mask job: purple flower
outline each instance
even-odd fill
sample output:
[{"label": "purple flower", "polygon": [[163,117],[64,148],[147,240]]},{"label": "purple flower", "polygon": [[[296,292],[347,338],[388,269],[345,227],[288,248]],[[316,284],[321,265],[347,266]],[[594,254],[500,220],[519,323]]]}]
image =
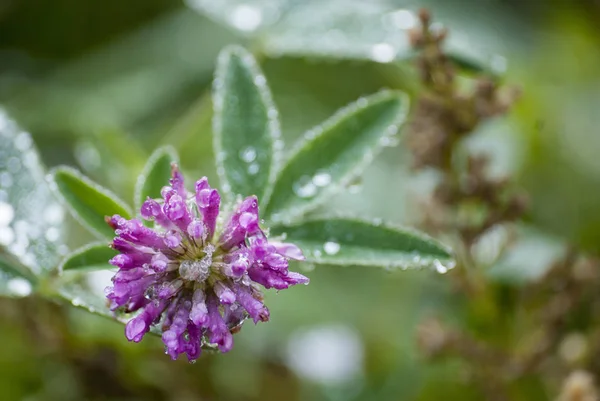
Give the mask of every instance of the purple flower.
[{"label": "purple flower", "polygon": [[121,253],[109,261],[119,268],[106,292],[112,311],[138,312],[126,325],[125,334],[129,341],[139,342],[153,325],[160,329],[167,353],[174,359],[185,352],[189,360],[198,359],[203,345],[211,345],[226,353],[233,347],[232,333],[237,332],[245,319],[250,318],[255,322],[269,320],[269,311],[264,304],[260,286],[281,290],[296,284],[308,284],[308,278],[288,270],[288,259],[303,260],[302,252],[296,245],[269,241],[259,225],[258,202],[255,196],[245,198],[223,223],[219,222],[220,195],[218,191],[210,187],[205,177],[196,182],[194,195],[186,191],[183,178],[177,166],[173,163],[170,184],[161,190],[162,199],[147,199],[142,206],[140,213],[143,219],[154,222],[155,229],[148,228],[139,219],[127,220],[117,215],[107,218],[107,223],[115,229],[116,236],[111,246]]}]

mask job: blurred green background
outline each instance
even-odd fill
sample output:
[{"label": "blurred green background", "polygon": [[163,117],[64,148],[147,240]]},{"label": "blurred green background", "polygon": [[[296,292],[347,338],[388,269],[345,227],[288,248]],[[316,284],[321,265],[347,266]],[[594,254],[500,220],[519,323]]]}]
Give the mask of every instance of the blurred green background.
[{"label": "blurred green background", "polygon": [[[533,197],[529,222],[555,238],[598,252],[600,228],[600,112],[600,2],[593,0],[430,0],[426,1],[276,0],[191,0],[186,3],[175,0],[84,1],[70,0],[0,0],[0,105],[32,135],[46,165],[71,164],[129,201],[135,179],[151,151],[160,144],[172,144],[181,152],[183,168],[193,176],[203,174],[215,181],[210,128],[211,108],[209,93],[216,53],[228,43],[243,43],[255,52],[268,79],[282,120],[283,132],[288,148],[297,136],[350,101],[388,86],[413,91],[415,77],[402,59],[406,46],[405,29],[415,22],[406,11],[428,6],[436,20],[449,28],[452,49],[505,72],[505,82],[522,87],[523,96],[509,117],[486,124],[465,146],[493,154],[495,173],[512,173]],[[415,347],[415,326],[425,317],[435,313],[449,321],[460,321],[460,302],[450,293],[445,278],[428,271],[387,272],[362,268],[305,268],[312,281],[309,286],[266,295],[273,321],[255,327],[248,323],[236,337],[234,350],[226,355],[204,355],[194,366],[163,356],[160,338],[147,338],[140,344],[127,343],[121,325],[69,308],[34,299],[0,300],[0,400],[396,400],[483,399],[465,380],[460,361],[426,364]],[[352,190],[336,197],[331,208],[410,225],[414,209],[430,187],[430,176],[409,172],[410,157],[399,146],[386,149]],[[541,274],[529,251],[494,276],[516,282]],[[73,221],[68,220],[69,248],[92,240]],[[98,274],[92,284],[101,287],[108,277]],[[553,399],[553,395],[537,391],[536,399]],[[552,247],[542,240],[535,248]]]}]

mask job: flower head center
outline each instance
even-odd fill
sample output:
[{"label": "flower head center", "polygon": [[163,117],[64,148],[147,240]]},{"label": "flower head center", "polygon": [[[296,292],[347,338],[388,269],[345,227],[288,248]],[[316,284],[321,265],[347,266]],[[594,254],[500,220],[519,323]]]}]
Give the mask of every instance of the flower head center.
[{"label": "flower head center", "polygon": [[185,280],[195,282],[205,282],[211,274],[211,267],[213,263],[213,259],[212,259],[215,248],[213,244],[209,244],[203,248],[202,257],[195,259],[186,259],[182,261],[179,266],[179,275]]}]

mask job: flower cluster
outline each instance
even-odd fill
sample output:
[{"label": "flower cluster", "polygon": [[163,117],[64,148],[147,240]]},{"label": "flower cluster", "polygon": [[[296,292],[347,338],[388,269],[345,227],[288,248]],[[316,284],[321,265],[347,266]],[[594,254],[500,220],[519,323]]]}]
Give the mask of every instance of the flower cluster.
[{"label": "flower cluster", "polygon": [[233,344],[232,333],[236,332],[246,318],[251,317],[255,322],[269,320],[269,311],[263,303],[259,285],[280,290],[299,283],[308,284],[308,279],[300,274],[288,271],[288,259],[303,260],[302,251],[293,244],[269,241],[259,225],[258,202],[255,196],[247,197],[223,223],[218,219],[221,200],[219,192],[210,187],[206,178],[196,181],[194,194],[185,190],[183,177],[177,167],[173,165],[170,185],[161,190],[162,199],[147,199],[141,207],[141,218],[155,223],[151,229],[138,219],[128,220],[118,215],[107,217],[107,221],[115,230],[116,236],[111,246],[121,253],[109,262],[119,268],[106,292],[112,310],[140,312],[126,324],[125,333],[129,341],[139,342],[152,326],[160,328],[167,353],[174,359],[184,352],[190,361],[198,358],[203,345],[215,345],[222,353],[231,350]]}]

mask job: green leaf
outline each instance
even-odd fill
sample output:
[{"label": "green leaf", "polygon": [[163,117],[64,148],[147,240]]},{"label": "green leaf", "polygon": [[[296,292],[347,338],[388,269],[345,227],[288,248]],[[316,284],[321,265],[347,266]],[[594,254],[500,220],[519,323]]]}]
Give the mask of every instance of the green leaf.
[{"label": "green leaf", "polygon": [[0,295],[14,297],[23,297],[29,295],[32,290],[33,284],[36,280],[35,276],[31,274],[27,268],[11,257],[9,255],[0,253]]},{"label": "green leaf", "polygon": [[143,202],[149,197],[154,199],[161,197],[160,192],[163,186],[168,185],[171,174],[171,163],[179,163],[179,158],[175,149],[169,146],[165,146],[155,150],[146,163],[145,166],[136,183],[135,189],[134,202],[135,210],[139,211]]},{"label": "green leaf", "polygon": [[105,216],[110,216],[118,214],[125,218],[131,218],[131,212],[128,206],[115,195],[108,190],[102,187],[76,170],[68,167],[63,166],[52,170],[51,175],[55,185],[54,188],[56,192],[60,197],[73,215],[77,219],[92,232],[100,237],[105,237],[110,238],[114,237],[114,230],[105,222]]},{"label": "green leaf", "polygon": [[61,272],[73,270],[94,270],[109,269],[114,268],[107,262],[119,253],[109,246],[108,243],[99,242],[89,244],[74,251],[65,257],[60,266],[60,270]]},{"label": "green leaf", "polygon": [[0,109],[0,246],[5,247],[7,253],[12,255],[24,271],[29,270],[30,276],[43,274],[57,266],[60,257],[58,250],[63,247],[63,225],[64,210],[54,197],[46,180],[46,174],[29,133],[24,131]]},{"label": "green leaf", "polygon": [[223,189],[231,199],[238,194],[243,196],[254,195],[263,200],[273,181],[273,165],[277,158],[275,145],[280,133],[277,111],[274,105],[264,76],[259,69],[252,55],[242,48],[236,46],[225,49],[220,55],[213,85],[213,95],[214,115],[213,120],[214,142],[218,170]]},{"label": "green leaf", "polygon": [[395,136],[404,120],[408,109],[408,98],[400,92],[383,91],[377,94],[364,98],[342,109],[320,126],[314,128],[305,134],[304,138],[277,177],[270,200],[265,209],[265,216],[274,221],[286,220],[304,214],[321,204],[358,176],[381,149],[395,141]]},{"label": "green leaf", "polygon": [[307,220],[296,224],[272,227],[271,236],[283,235],[286,241],[298,245],[303,251],[307,261],[316,264],[338,265],[375,266],[390,269],[397,269],[418,268],[430,266],[435,268],[442,273],[453,267],[454,263],[449,249],[426,235],[410,230],[393,227],[376,221],[370,222],[357,219],[336,217]]},{"label": "green leaf", "polygon": [[127,320],[123,314],[113,314],[108,307],[107,299],[103,295],[103,289],[106,285],[110,285],[110,277],[112,273],[107,271],[66,270],[55,282],[53,295],[70,304],[94,314],[124,323]]},{"label": "green leaf", "polygon": [[[418,25],[418,15],[408,8],[406,2],[359,2],[328,0],[276,0],[251,4],[245,0],[186,0],[189,6],[246,36],[256,40],[261,51],[269,57],[305,57],[342,60],[365,60],[383,63],[411,60],[418,54],[410,45],[410,30]],[[490,53],[489,46],[490,40],[485,40],[485,30],[471,31],[468,40],[462,32],[466,21],[455,18],[451,22],[462,29],[453,30],[446,41],[449,57],[461,60],[470,60],[468,66],[483,71],[499,73],[502,68],[497,56]],[[269,18],[272,14],[277,14],[277,18]],[[446,22],[442,15],[439,21]]]}]

